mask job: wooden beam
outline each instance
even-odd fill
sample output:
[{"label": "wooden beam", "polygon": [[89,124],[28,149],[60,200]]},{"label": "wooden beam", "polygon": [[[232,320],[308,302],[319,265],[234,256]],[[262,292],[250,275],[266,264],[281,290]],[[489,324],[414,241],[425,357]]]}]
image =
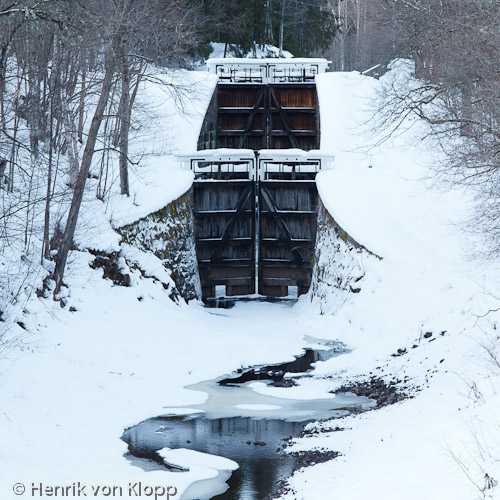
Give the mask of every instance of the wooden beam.
[{"label": "wooden beam", "polygon": [[[294,240],[288,227],[282,217],[276,217],[276,222],[278,227],[281,228],[282,234],[284,234],[284,238],[280,238],[278,241],[286,242],[286,244],[294,245],[291,250],[292,254],[295,252],[301,262],[305,260],[300,250],[294,243],[299,242]],[[260,185],[260,196],[265,202],[267,206],[268,211],[272,213],[276,213],[278,209],[274,202],[273,198],[265,186]],[[265,238],[261,238],[262,243],[268,240]]]},{"label": "wooden beam", "polygon": [[282,121],[284,127],[290,140],[292,147],[295,148],[300,149],[299,144],[295,136],[282,105],[281,101],[278,95],[273,87],[269,87],[270,93],[275,102],[277,108]]},{"label": "wooden beam", "polygon": [[[245,189],[242,194],[239,200],[236,208],[236,212],[230,219],[226,225],[219,241],[222,243],[229,241],[231,232],[239,216],[245,211],[245,207],[252,194],[254,194],[254,185],[253,183]],[[213,261],[218,259],[220,253],[223,246],[219,244],[212,253],[210,260]]]},{"label": "wooden beam", "polygon": [[260,89],[260,90],[254,103],[242,134],[237,143],[236,149],[241,149],[248,134],[252,131],[251,127],[256,115],[256,113],[259,107],[264,94],[264,87]]}]

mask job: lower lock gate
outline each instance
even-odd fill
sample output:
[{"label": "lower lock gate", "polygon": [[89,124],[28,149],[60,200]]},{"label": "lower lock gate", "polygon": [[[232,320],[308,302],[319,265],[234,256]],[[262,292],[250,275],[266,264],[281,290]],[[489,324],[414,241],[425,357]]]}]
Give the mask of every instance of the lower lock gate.
[{"label": "lower lock gate", "polygon": [[284,297],[290,295],[289,287],[296,287],[296,295],[308,292],[311,280],[316,233],[318,202],[315,175],[320,170],[322,158],[305,152],[270,151],[234,150],[199,151],[189,158],[195,177],[193,191],[196,249],[204,300],[223,295],[229,296],[257,294],[274,297]]}]

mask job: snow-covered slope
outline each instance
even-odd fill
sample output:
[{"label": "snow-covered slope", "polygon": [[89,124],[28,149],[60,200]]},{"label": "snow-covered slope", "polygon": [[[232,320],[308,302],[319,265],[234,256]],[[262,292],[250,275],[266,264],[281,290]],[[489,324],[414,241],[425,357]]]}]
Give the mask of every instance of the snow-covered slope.
[{"label": "snow-covered slope", "polygon": [[131,188],[131,197],[113,196],[106,208],[106,215],[114,227],[122,227],[164,207],[184,193],[190,188],[193,178],[191,171],[181,169],[175,159],[175,155],[196,150],[198,136],[217,81],[216,76],[204,72],[188,71],[176,71],[169,75],[159,75],[150,81],[144,81],[139,96],[141,103],[139,120],[143,122],[139,135],[132,143],[131,157],[138,161],[138,165],[132,169],[130,182]]},{"label": "snow-covered slope", "polygon": [[[360,293],[351,296],[333,318],[324,319],[335,336],[354,349],[350,355],[330,360],[317,369],[320,375],[337,378],[339,387],[347,380],[368,379],[373,376],[401,382],[415,398],[389,407],[310,428],[346,428],[341,432],[329,432],[300,440],[294,450],[322,447],[338,451],[343,455],[337,459],[296,473],[290,484],[294,491],[282,498],[327,499],[464,499],[493,497],[498,489],[489,487],[500,477],[498,460],[500,428],[497,418],[500,402],[500,355],[496,327],[498,315],[491,310],[497,310],[498,264],[479,261],[463,223],[472,206],[471,195],[458,188],[436,188],[432,168],[439,153],[421,138],[426,132],[424,123],[408,120],[386,141],[380,141],[389,131],[374,129],[373,115],[376,97],[384,82],[354,73],[333,73],[319,76],[318,83],[322,123],[322,148],[336,155],[336,167],[317,176],[318,189],[325,205],[338,224],[361,244],[381,256],[382,260],[364,259]],[[334,288],[323,290],[333,304],[338,296]],[[407,72],[407,64],[398,63],[395,71]],[[309,305],[305,298],[302,305],[305,314]]]},{"label": "snow-covered slope", "polygon": [[455,262],[461,258],[461,250],[467,246],[466,234],[455,227],[470,209],[470,200],[462,190],[436,189],[431,167],[439,160],[438,152],[420,139],[425,132],[425,125],[415,120],[408,119],[387,140],[390,130],[377,128],[376,111],[377,100],[384,84],[384,79],[392,77],[391,73],[379,80],[354,73],[329,73],[317,76],[321,112],[321,148],[336,155],[335,169],[318,174],[317,184],[322,200],[339,225],[357,241],[385,259],[412,261],[414,266],[422,263],[426,268],[430,264],[442,266],[444,262]]}]

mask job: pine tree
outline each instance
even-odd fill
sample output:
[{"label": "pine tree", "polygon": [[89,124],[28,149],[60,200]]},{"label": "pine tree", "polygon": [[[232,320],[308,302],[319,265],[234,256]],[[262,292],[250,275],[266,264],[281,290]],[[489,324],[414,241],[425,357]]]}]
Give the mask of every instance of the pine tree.
[{"label": "pine tree", "polygon": [[289,51],[298,56],[308,56],[320,49],[327,47],[331,42],[337,31],[337,25],[335,15],[326,0],[202,0],[203,12],[211,21],[207,23],[205,37],[207,42],[218,42],[235,45],[241,54],[248,53],[255,45],[278,44],[281,28],[283,28],[284,49]]}]

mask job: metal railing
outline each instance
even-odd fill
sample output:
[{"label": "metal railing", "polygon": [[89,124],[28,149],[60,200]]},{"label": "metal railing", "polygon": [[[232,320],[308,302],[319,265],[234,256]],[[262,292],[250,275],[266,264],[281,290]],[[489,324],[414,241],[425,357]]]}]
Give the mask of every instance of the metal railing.
[{"label": "metal railing", "polygon": [[329,62],[325,59],[241,59],[232,58],[228,59],[209,59],[207,62],[208,70],[218,76],[220,83],[259,84],[314,83],[315,78],[318,74],[326,72]]},{"label": "metal railing", "polygon": [[317,172],[333,163],[334,156],[316,151],[307,152],[298,150],[263,150],[259,151],[245,150],[229,150],[211,150],[199,151],[190,155],[181,155],[176,158],[184,167],[192,170],[197,180],[263,180],[313,180]]}]

